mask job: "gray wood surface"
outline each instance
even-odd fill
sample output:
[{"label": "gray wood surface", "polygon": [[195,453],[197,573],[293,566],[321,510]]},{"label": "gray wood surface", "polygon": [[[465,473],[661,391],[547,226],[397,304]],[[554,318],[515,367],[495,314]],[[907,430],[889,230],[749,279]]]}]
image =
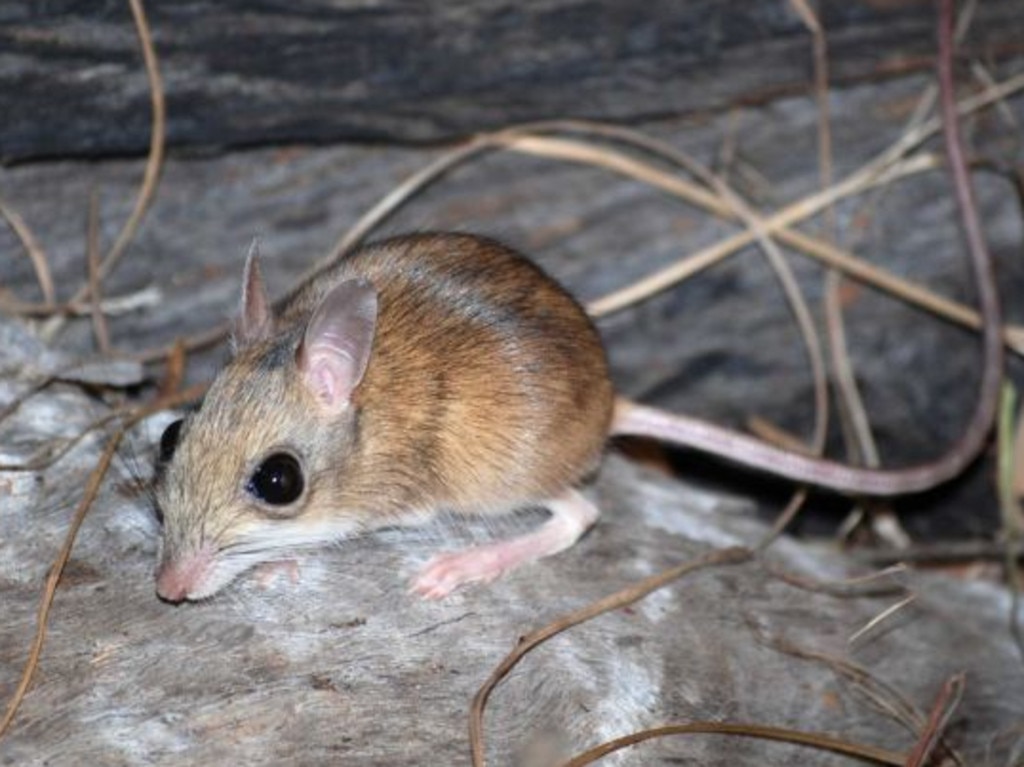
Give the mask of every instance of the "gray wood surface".
[{"label": "gray wood surface", "polygon": [[[658,0],[636,3],[619,0],[448,1],[274,0],[151,0],[147,6],[167,91],[171,145],[220,147],[347,140],[429,141],[524,120],[566,115],[629,121],[713,109],[807,90],[810,80],[809,38],[788,0]],[[0,14],[0,160],[143,152],[148,144],[149,114],[148,91],[127,2],[6,0]],[[830,37],[832,73],[838,83],[929,68],[934,52],[934,4],[929,0],[892,3],[828,0],[817,4]],[[988,0],[979,4],[965,49],[990,61],[1021,50],[1024,31],[1020,0]]]},{"label": "gray wood surface", "polygon": [[[25,767],[89,765],[332,765],[468,765],[466,730],[468,703],[487,675],[523,634],[600,596],[716,547],[755,542],[764,532],[743,501],[657,477],[613,455],[590,494],[606,512],[592,533],[568,553],[527,567],[492,586],[469,589],[437,604],[407,594],[407,580],[438,550],[524,529],[539,522],[531,513],[487,527],[448,520],[420,529],[385,533],[300,555],[297,583],[282,575],[262,587],[252,575],[206,603],[171,606],[156,600],[152,579],[158,523],[126,466],[149,463],[153,441],[172,416],[162,414],[139,429],[82,530],[54,605],[38,676],[10,733],[0,743],[0,763]],[[677,721],[753,722],[830,733],[852,740],[905,751],[915,738],[867,701],[859,685],[840,678],[822,662],[795,656],[783,644],[858,664],[924,712],[952,673],[966,671],[968,688],[951,726],[951,741],[970,763],[1007,763],[1024,709],[1024,669],[1006,630],[1006,594],[987,583],[911,576],[876,583],[861,596],[816,594],[786,581],[780,571],[831,582],[851,571],[837,552],[815,554],[785,539],[774,547],[767,562],[705,570],[646,599],[561,635],[529,656],[493,697],[486,720],[489,764],[537,766],[636,729]],[[44,474],[4,474],[0,536],[0,699],[7,700],[18,678],[33,630],[41,583],[66,531],[71,508],[101,444],[93,437]],[[837,756],[750,740],[692,736],[641,747],[607,764],[650,765],[695,761],[704,765],[835,765]],[[37,445],[74,434],[102,408],[74,387],[58,386],[31,400],[3,426],[3,460],[17,460]],[[33,347],[5,324],[6,356],[31,372]],[[917,600],[852,643],[850,638],[872,618],[910,592]],[[4,401],[26,384],[6,374],[0,381]],[[544,760],[527,756],[541,746],[551,749]]]}]

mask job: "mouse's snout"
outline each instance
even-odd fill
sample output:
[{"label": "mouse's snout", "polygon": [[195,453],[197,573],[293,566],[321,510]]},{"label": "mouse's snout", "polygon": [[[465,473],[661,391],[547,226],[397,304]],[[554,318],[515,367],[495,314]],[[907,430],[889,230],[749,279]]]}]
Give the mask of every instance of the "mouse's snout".
[{"label": "mouse's snout", "polygon": [[191,556],[176,560],[164,560],[159,566],[156,578],[156,590],[159,597],[167,602],[179,603],[205,591],[204,587],[212,569],[213,552],[205,549]]}]

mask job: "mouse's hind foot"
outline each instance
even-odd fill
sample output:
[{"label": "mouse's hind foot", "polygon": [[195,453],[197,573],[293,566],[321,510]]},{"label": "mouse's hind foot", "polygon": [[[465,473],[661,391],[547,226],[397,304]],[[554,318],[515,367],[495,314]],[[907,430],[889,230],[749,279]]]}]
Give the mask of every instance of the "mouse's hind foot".
[{"label": "mouse's hind foot", "polygon": [[421,573],[412,582],[410,590],[427,599],[441,599],[464,584],[476,582],[490,582],[520,565],[564,550],[572,546],[594,522],[598,515],[597,507],[576,490],[570,490],[562,495],[543,504],[551,511],[552,517],[532,532],[500,542],[473,547],[465,550],[440,554],[432,558]]}]

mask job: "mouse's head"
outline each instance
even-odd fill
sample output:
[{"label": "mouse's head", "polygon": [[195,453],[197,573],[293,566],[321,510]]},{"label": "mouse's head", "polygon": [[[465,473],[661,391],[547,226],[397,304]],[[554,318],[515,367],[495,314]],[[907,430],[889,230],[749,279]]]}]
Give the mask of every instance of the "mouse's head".
[{"label": "mouse's head", "polygon": [[319,301],[305,326],[278,328],[261,279],[254,249],[246,263],[240,313],[234,332],[234,358],[215,379],[198,411],[168,426],[161,439],[156,500],[164,524],[157,578],[157,593],[167,601],[197,600],[212,595],[253,564],[280,556],[289,549],[349,535],[360,527],[360,509],[337,508],[344,467],[359,444],[357,390],[368,365],[376,323],[378,294],[367,280],[349,280],[333,286]]}]

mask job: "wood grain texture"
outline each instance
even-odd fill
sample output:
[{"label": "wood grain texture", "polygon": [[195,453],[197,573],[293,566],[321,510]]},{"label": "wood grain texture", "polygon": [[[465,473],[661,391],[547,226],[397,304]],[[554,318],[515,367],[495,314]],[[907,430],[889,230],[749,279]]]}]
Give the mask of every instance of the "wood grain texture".
[{"label": "wood grain texture", "polygon": [[[158,525],[145,496],[118,465],[79,537],[55,603],[39,674],[12,729],[0,743],[0,764],[33,767],[208,764],[305,765],[336,763],[398,767],[468,764],[465,723],[470,699],[487,674],[523,634],[593,599],[716,547],[753,542],[764,532],[744,502],[650,475],[613,455],[590,494],[606,513],[592,533],[567,553],[529,566],[490,586],[469,589],[443,602],[426,602],[405,592],[408,579],[435,551],[536,525],[539,514],[525,514],[495,525],[440,523],[362,538],[300,555],[298,583],[281,576],[261,588],[251,575],[210,601],[174,607],[157,601],[152,583]],[[919,595],[915,603],[851,646],[847,639],[900,595],[840,597],[800,589],[774,575],[779,567],[816,579],[834,580],[851,571],[837,552],[817,556],[788,539],[772,548],[773,570],[757,564],[707,570],[559,637],[537,649],[493,695],[485,725],[493,765],[528,765],[522,754],[542,740],[564,755],[630,731],[673,721],[715,720],[760,722],[826,732],[892,749],[908,749],[913,739],[821,663],[780,652],[779,641],[860,664],[924,710],[952,671],[967,671],[967,690],[950,737],[969,762],[1005,759],[1013,739],[993,737],[1016,726],[1024,714],[1023,671],[1005,629],[1006,598],[998,587],[946,578],[908,577],[900,580]],[[5,475],[0,520],[0,699],[6,701],[17,680],[34,624],[41,583],[64,534],[71,508],[100,443],[89,439],[61,464],[39,475]],[[695,761],[710,767],[748,763],[776,767],[835,764],[835,756],[745,739],[675,738],[636,750],[617,763],[623,767]],[[96,406],[83,392],[58,386],[33,399],[2,427],[3,444],[22,448],[76,432]],[[156,436],[172,416],[155,417],[134,435],[130,454],[140,467],[150,462]],[[0,396],[5,401],[25,384],[0,376]]]},{"label": "wood grain texture", "polygon": [[[531,119],[574,116],[629,121],[714,109],[810,89],[809,37],[786,0],[654,0],[642,3],[584,0],[401,2],[254,0],[162,2],[147,3],[167,92],[169,144],[210,148],[340,140],[425,142]],[[44,157],[143,153],[148,143],[149,112],[146,82],[127,2],[8,0],[0,12],[0,162]],[[928,68],[933,56],[933,4],[928,0],[897,2],[827,0],[819,5],[829,35],[833,79],[846,82]],[[991,59],[1022,48],[1024,22],[1018,0],[990,0],[980,3],[965,50]]]}]

